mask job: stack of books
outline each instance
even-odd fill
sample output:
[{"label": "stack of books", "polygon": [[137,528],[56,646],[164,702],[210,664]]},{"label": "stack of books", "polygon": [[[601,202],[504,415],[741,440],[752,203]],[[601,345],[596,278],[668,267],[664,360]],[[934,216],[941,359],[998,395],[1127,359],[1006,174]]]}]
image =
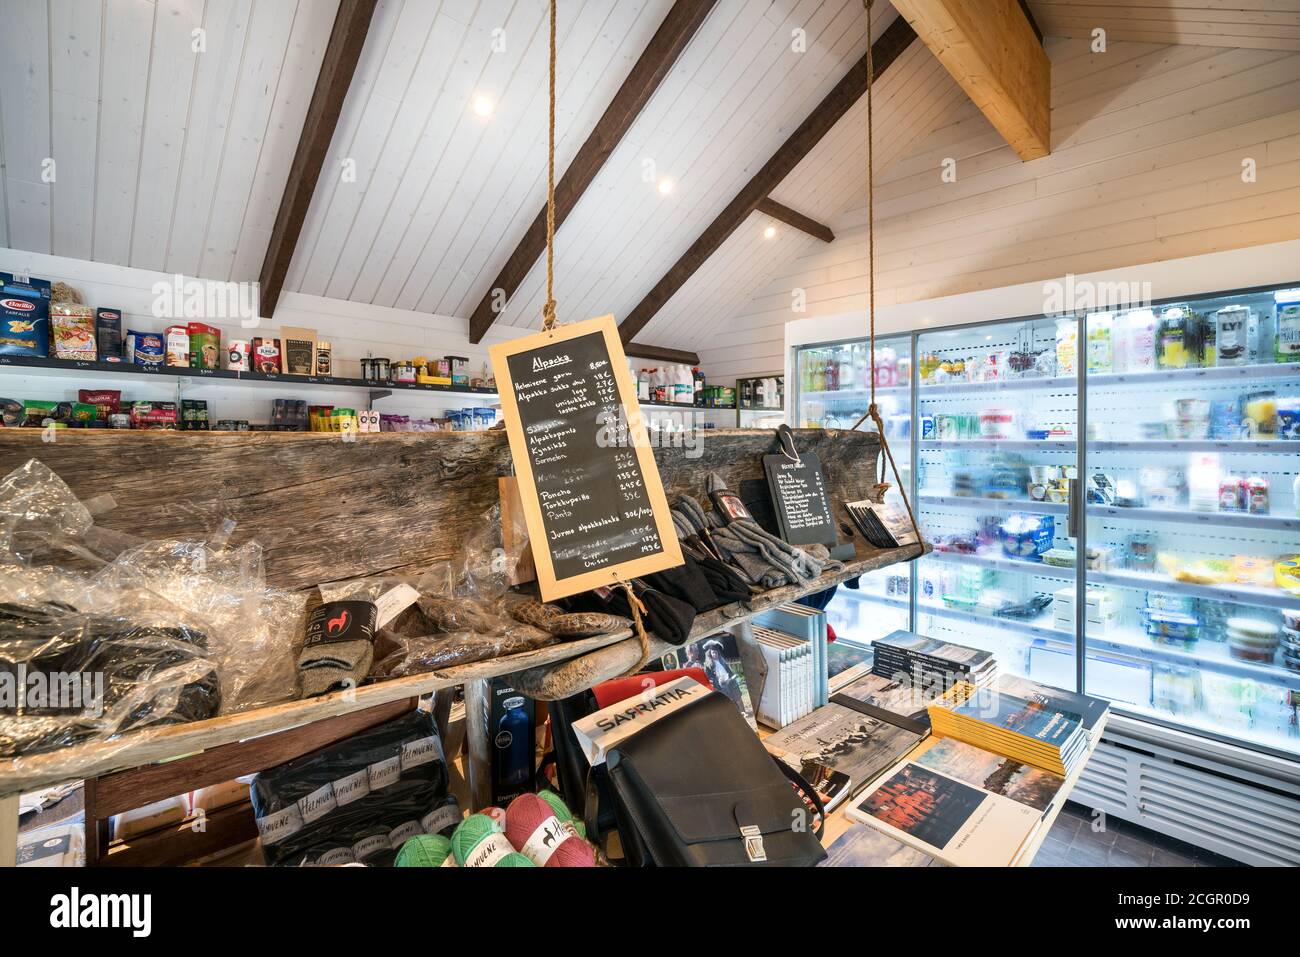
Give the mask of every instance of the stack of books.
[{"label": "stack of books", "polygon": [[990,686],[998,673],[993,653],[902,631],[896,631],[873,643],[874,655],[872,673],[880,677],[909,680],[915,687],[945,691],[960,683],[966,683],[981,687]]},{"label": "stack of books", "polygon": [[806,640],[773,628],[756,625],[751,628],[753,639],[764,660],[766,675],[750,684],[762,687],[754,704],[757,720],[771,727],[780,729],[815,710],[820,687],[815,668],[814,645]]},{"label": "stack of books", "polygon": [[1097,699],[1014,679],[1007,679],[995,686],[980,688],[964,682],[955,686],[928,707],[933,733],[957,739],[1028,765],[1067,777],[1078,768],[1090,752],[1093,731],[1107,710],[1106,704]]},{"label": "stack of books", "polygon": [[894,503],[883,504],[864,500],[845,504],[845,508],[858,528],[870,543],[877,548],[893,548],[919,543],[917,532],[905,509]]},{"label": "stack of books", "polygon": [[756,615],[753,619],[754,625],[780,632],[809,644],[813,658],[812,665],[814,678],[813,707],[821,707],[829,701],[828,670],[828,642],[827,619],[825,612],[796,603],[787,603]]}]

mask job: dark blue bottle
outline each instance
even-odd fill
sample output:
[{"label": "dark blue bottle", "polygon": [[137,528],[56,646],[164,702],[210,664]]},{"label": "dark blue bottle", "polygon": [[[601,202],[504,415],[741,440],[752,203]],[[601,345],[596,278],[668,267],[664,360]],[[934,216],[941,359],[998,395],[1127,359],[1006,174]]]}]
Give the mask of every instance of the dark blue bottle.
[{"label": "dark blue bottle", "polygon": [[506,712],[502,717],[494,741],[496,753],[497,778],[500,790],[504,792],[523,792],[530,788],[533,769],[533,744],[530,733],[530,720],[525,708],[525,697],[513,696],[503,702]]}]

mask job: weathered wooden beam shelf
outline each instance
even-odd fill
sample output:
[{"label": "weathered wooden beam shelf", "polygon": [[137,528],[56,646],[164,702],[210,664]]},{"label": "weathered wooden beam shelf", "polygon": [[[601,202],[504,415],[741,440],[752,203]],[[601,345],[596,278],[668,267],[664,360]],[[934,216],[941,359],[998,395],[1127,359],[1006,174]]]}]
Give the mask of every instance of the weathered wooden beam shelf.
[{"label": "weathered wooden beam shelf", "polygon": [[[82,500],[110,493],[117,506],[96,516],[98,525],[150,539],[200,539],[229,517],[237,522],[232,544],[254,539],[263,544],[267,582],[281,588],[307,588],[319,583],[384,574],[416,574],[436,562],[458,557],[471,536],[484,528],[484,514],[499,501],[497,477],[510,474],[511,461],[505,433],[380,433],[345,442],[338,435],[303,433],[68,432],[47,444],[38,430],[0,430],[0,476],[35,457],[54,470]],[[118,738],[0,762],[0,798],[49,785],[145,765],[496,676],[512,675],[538,699],[563,697],[629,669],[640,656],[640,642],[624,630],[512,655],[196,722],[125,734]],[[735,490],[762,479],[762,457],[780,449],[774,433],[752,430],[712,430],[695,433],[698,443],[655,449],[655,458],[670,501],[680,493],[701,497],[705,475],[714,471]],[[878,439],[873,433],[795,430],[798,450],[819,455],[833,502],[862,499],[875,482]],[[879,551],[855,536],[855,559],[812,582],[779,588],[699,616],[692,635],[703,636],[768,608],[921,554],[918,547]],[[658,641],[651,650],[660,654],[669,647]]]},{"label": "weathered wooden beam shelf", "polygon": [[[284,703],[203,721],[126,734],[114,740],[80,745],[49,753],[0,762],[0,797],[167,760],[228,744],[487,678],[516,674],[522,690],[553,701],[628,670],[640,656],[640,643],[629,630],[576,640],[538,650],[375,683],[315,698]],[[886,551],[875,551],[805,585],[776,588],[747,602],[728,605],[698,617],[691,638],[710,634],[769,608],[827,588],[858,575],[920,556],[918,547]],[[662,654],[671,646],[652,638],[654,654]]]}]

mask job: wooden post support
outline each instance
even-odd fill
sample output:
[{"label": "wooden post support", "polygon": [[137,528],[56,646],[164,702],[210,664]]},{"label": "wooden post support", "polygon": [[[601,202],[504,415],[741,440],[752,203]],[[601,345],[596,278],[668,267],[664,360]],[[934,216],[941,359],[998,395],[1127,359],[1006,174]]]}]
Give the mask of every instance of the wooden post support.
[{"label": "wooden post support", "polygon": [[13,867],[16,863],[16,858],[19,817],[19,794],[11,794],[0,797],[0,867]]},{"label": "wooden post support", "polygon": [[470,798],[470,813],[476,813],[491,804],[491,746],[489,729],[487,725],[490,702],[490,682],[486,680],[473,680],[464,685],[464,696],[466,711],[466,767]]}]

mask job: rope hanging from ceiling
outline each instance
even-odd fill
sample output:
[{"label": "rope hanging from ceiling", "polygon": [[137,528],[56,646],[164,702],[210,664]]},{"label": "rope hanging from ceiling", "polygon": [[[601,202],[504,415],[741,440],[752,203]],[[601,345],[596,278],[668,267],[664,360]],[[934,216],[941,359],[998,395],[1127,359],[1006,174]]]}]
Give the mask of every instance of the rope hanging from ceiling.
[{"label": "rope hanging from ceiling", "polygon": [[[865,93],[867,108],[867,167],[868,239],[868,303],[870,399],[867,411],[851,428],[856,431],[868,418],[874,423],[880,440],[880,457],[888,463],[910,521],[923,548],[925,541],[908,496],[906,485],[902,480],[888,441],[884,424],[876,399],[876,356],[874,194],[874,140],[872,90],[874,71],[872,56],[871,15],[873,0],[862,0],[867,16],[866,88]],[[880,480],[884,462],[878,460],[875,500],[881,503],[891,484]],[[918,374],[914,365],[913,375]]]}]

